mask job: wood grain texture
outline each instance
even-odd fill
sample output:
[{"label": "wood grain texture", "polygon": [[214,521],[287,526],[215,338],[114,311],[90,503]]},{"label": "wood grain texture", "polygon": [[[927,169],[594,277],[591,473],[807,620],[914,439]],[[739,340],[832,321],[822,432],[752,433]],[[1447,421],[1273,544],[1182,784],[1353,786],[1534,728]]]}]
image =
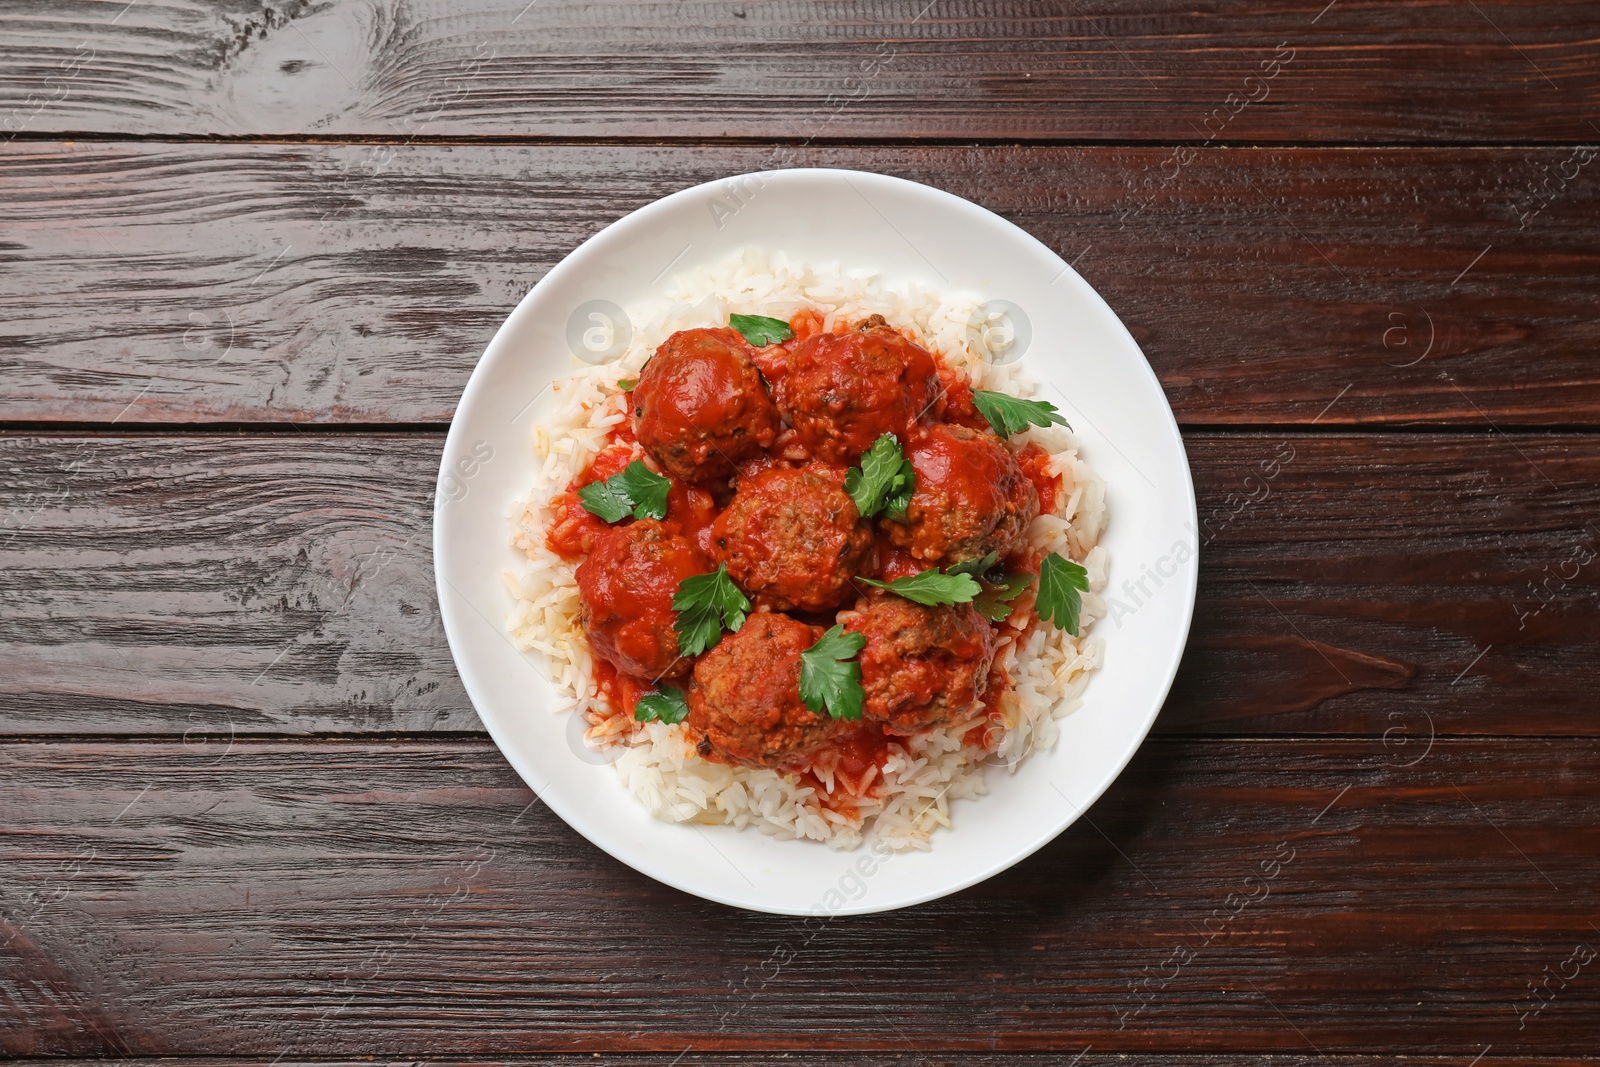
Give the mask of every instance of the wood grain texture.
[{"label": "wood grain texture", "polygon": [[[220,751],[231,738],[261,733],[479,730],[456,675],[436,613],[429,535],[440,439],[430,434],[1,437],[9,520],[0,557],[0,734],[187,734],[191,745]],[[1201,434],[1186,438],[1200,503],[1202,576],[1189,651],[1156,730],[1171,733],[1366,734],[1402,763],[1423,751],[1433,735],[1595,735],[1600,727],[1590,710],[1600,662],[1600,439],[1594,436]],[[1161,560],[1113,560],[1111,628],[1169,590],[1151,578]]]},{"label": "wood grain texture", "polygon": [[188,438],[3,438],[10,523],[0,557],[15,568],[4,581],[6,722],[23,731],[36,721],[57,732],[185,733],[193,745],[225,746],[235,733],[479,729],[455,671],[438,617],[430,554],[433,493],[442,438],[397,435],[313,436],[293,435]]},{"label": "wood grain texture", "polygon": [[[1167,0],[867,0],[863,3],[506,0],[11,0],[0,13],[0,594],[0,1057],[81,1067],[108,1059],[189,1067],[410,1061],[647,1067],[938,1064],[972,1067],[1600,1066],[1600,725],[1590,710],[1600,677],[1600,170],[1600,6],[1575,0],[1290,0],[1194,6]],[[441,435],[478,353],[521,295],[582,240],[637,206],[700,181],[795,164],[863,168],[923,181],[987,206],[1047,242],[1104,294],[1146,351],[1186,432],[1201,510],[1202,578],[1191,643],[1154,735],[1089,815],[1019,867],[945,900],[885,916],[811,922],[735,912],[657,885],[595,849],[538,801],[482,733],[450,661],[434,598],[429,526]],[[1165,595],[1152,560],[1115,560],[1111,593],[1122,613]]]},{"label": "wood grain texture", "polygon": [[[537,1052],[897,1052],[1154,1051],[1425,1055],[1466,1064],[1487,1045],[1508,1054],[1588,1055],[1600,1034],[1593,882],[1600,873],[1600,748],[1593,742],[1440,741],[1419,764],[1398,767],[1370,742],[1152,740],[1086,818],[1021,866],[946,900],[891,914],[822,922],[740,913],[668,890],[599,853],[537,803],[489,742],[241,742],[223,756],[171,743],[37,743],[0,746],[6,919],[0,986],[13,1026],[0,1038],[11,1055],[155,1055],[474,1057]],[[1569,977],[1535,1002],[1527,987],[1560,970]],[[1591,959],[1563,968],[1579,945]]]},{"label": "wood grain texture", "polygon": [[1600,103],[1600,14],[1577,0],[1515,0],[1474,4],[1273,2],[1188,6],[1169,0],[1105,3],[945,0],[872,0],[863,4],[760,2],[583,4],[572,0],[429,0],[270,4],[260,1],[144,3],[87,0],[64,7],[45,0],[8,3],[0,20],[0,110],[9,131],[175,135],[371,134],[389,136],[959,137],[1184,140],[1590,140],[1586,121]]},{"label": "wood grain texture", "polygon": [[[600,1060],[604,1064],[622,1063],[635,1067],[794,1067],[798,1063],[832,1067],[898,1067],[909,1063],[924,1067],[1075,1067],[1343,1067],[1394,1067],[1394,1056],[1334,1055],[1315,1053],[1098,1053],[1091,1046],[1074,1056],[1067,1053],[940,1053],[925,1051],[910,1053],[833,1052],[800,1054],[788,1053],[696,1053],[693,1049],[677,1054],[630,1053],[624,1058]],[[430,1058],[410,1061],[418,1067],[573,1067],[580,1064],[595,1067],[596,1054],[554,1053],[539,1055],[498,1056],[488,1060]],[[274,1061],[219,1057],[188,1056],[161,1058],[164,1067],[253,1067],[369,1067],[371,1060],[283,1059]],[[1473,1067],[1595,1067],[1600,1058],[1517,1054],[1498,1057],[1492,1050]],[[1463,1060],[1453,1056],[1407,1055],[1404,1067],[1463,1067]],[[98,1067],[104,1061],[49,1058],[50,1067]]]},{"label": "wood grain texture", "polygon": [[[527,289],[581,241],[627,211],[694,183],[775,165],[774,150],[756,147],[16,145],[0,158],[11,214],[0,250],[0,371],[11,387],[0,400],[0,419],[118,422],[445,423],[485,343]],[[880,170],[949,189],[996,211],[1049,243],[1099,290],[1140,341],[1181,421],[1192,424],[1600,426],[1599,327],[1592,296],[1600,287],[1600,184],[1579,150],[1225,150],[1074,148],[819,148],[788,153],[783,162]]]}]

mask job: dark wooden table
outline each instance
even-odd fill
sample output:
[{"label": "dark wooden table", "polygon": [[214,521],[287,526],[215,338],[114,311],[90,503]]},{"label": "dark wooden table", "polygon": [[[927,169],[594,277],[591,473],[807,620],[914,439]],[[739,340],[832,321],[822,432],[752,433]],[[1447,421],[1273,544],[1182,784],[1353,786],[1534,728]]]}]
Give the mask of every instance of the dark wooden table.
[{"label": "dark wooden table", "polygon": [[[1206,1065],[1594,1063],[1600,1042],[1600,201],[1600,8],[1590,0],[1285,0],[1192,6],[1164,0],[764,2],[9,0],[0,6],[0,447],[0,1047],[9,1057],[298,1063],[368,1057],[569,1064],[885,1063]],[[481,730],[453,669],[438,620],[428,548],[435,466],[457,396],[492,331],[529,286],[587,235],[661,194],[729,173],[797,163],[867,168],[941,186],[1011,218],[1075,263],[1142,343],[1184,428],[1205,523],[1199,607],[1178,685],[1140,755],[1087,817],[1018,868],[938,903],[807,931],[795,920],[736,912],[661,887],[601,854],[536,802]]]}]

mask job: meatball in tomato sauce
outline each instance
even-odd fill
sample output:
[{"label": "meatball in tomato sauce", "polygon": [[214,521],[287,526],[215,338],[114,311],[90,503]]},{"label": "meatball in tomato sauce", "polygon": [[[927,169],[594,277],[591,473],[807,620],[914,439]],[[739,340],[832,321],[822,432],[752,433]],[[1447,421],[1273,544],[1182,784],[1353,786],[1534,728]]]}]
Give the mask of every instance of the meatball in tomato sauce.
[{"label": "meatball in tomato sauce", "polygon": [[876,594],[860,602],[844,626],[863,635],[866,642],[858,657],[865,696],[864,718],[878,722],[886,734],[910,735],[956,721],[974,711],[984,693],[996,647],[991,625],[971,605],[923,606],[893,595]]},{"label": "meatball in tomato sauce", "polygon": [[637,440],[669,474],[688,482],[704,482],[730,477],[740,462],[756,457],[772,444],[780,428],[780,419],[744,339],[730,328],[702,328],[681,331],[668,338],[656,351],[642,371],[632,395]]},{"label": "meatball in tomato sauce", "polygon": [[702,757],[719,763],[782,769],[802,762],[823,747],[841,727],[826,712],[814,713],[803,704],[799,691],[802,654],[824,631],[779,613],[760,612],[750,615],[738,632],[727,635],[695,665],[688,693],[688,738]]},{"label": "meatball in tomato sauce", "polygon": [[712,534],[718,560],[726,562],[730,576],[753,597],[755,604],[779,610],[815,611],[836,607],[850,590],[851,580],[873,540],[868,524],[860,519],[855,503],[842,487],[842,477],[832,468],[816,465],[800,469],[774,467],[741,478],[731,505],[717,518]]},{"label": "meatball in tomato sauce", "polygon": [[904,523],[884,519],[881,526],[891,543],[923,561],[953,564],[981,557],[992,551],[1003,555],[1016,545],[1039,511],[1038,492],[1006,445],[996,435],[953,424],[937,424],[926,427],[913,439],[907,454],[917,478]]},{"label": "meatball in tomato sauce", "polygon": [[646,519],[601,531],[588,558],[577,568],[576,577],[584,609],[584,623],[593,653],[613,665],[621,673],[643,679],[678,679],[690,672],[692,659],[680,656],[672,601],[683,579],[713,570],[710,562],[691,540],[670,531],[656,520]]},{"label": "meatball in tomato sauce", "polygon": [[798,344],[789,355],[786,373],[776,392],[777,405],[811,455],[830,463],[852,466],[882,433],[893,432],[903,440],[909,429],[927,414],[938,393],[937,367],[932,355],[875,317],[853,331],[818,334]]}]

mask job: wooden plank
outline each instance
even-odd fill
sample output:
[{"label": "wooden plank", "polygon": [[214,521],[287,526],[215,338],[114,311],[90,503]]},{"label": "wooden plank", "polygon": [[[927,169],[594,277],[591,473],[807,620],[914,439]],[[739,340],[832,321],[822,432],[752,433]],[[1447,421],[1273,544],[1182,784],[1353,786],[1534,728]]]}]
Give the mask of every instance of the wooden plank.
[{"label": "wooden plank", "polygon": [[192,744],[223,750],[236,733],[480,729],[456,674],[439,620],[430,557],[433,488],[443,439],[433,435],[309,436],[293,433],[277,436],[4,438],[12,525],[0,554],[12,567],[4,578],[6,723],[18,731],[147,733],[186,732]]},{"label": "wooden plank", "polygon": [[[1587,691],[1599,680],[1589,651],[1600,638],[1593,591],[1600,580],[1600,527],[1593,519],[1600,457],[1594,438],[1414,435],[1325,437],[1206,434],[1186,437],[1201,519],[1201,582],[1188,651],[1161,721],[1167,730],[1379,733],[1398,762],[1415,758],[1434,734],[1590,734]],[[1160,593],[1139,562],[1132,592],[1120,585],[1111,591],[1133,610]]]},{"label": "wooden plank", "polygon": [[[0,162],[10,219],[0,257],[0,368],[11,387],[0,400],[0,419],[136,423],[208,422],[445,423],[479,353],[523,292],[582,240],[628,211],[680,187],[777,163],[773,148],[625,146],[13,145]],[[1189,424],[1303,424],[1600,425],[1600,385],[1592,361],[1600,336],[1591,296],[1600,286],[1600,188],[1573,150],[1225,150],[1074,148],[816,148],[787,154],[783,161],[884,171],[949,189],[1003,214],[1054,247],[1099,289],[1142,343],[1182,421]]]},{"label": "wooden plank", "polygon": [[1167,0],[1120,4],[877,0],[865,5],[723,2],[684,6],[639,0],[595,5],[569,0],[425,0],[401,6],[83,2],[63,8],[46,0],[13,0],[0,19],[0,109],[8,132],[269,135],[708,137],[950,137],[1197,140],[1492,141],[1592,139],[1584,120],[1600,103],[1600,14],[1575,0],[1504,0],[1465,5],[1365,4],[1288,0],[1198,8]]},{"label": "wooden plank", "polygon": [[[263,435],[2,437],[10,521],[0,552],[0,734],[188,734],[191,744],[221,752],[231,738],[266,733],[479,730],[456,675],[438,621],[428,544],[438,436],[286,433]],[[1600,726],[1590,711],[1599,657],[1600,439],[1594,436],[1199,434],[1186,438],[1201,505],[1202,579],[1189,652],[1157,730],[1174,733],[1363,734],[1396,763],[1412,760],[1434,735],[1596,735]],[[1159,560],[1118,560],[1109,629],[1164,592],[1147,577]]]},{"label": "wooden plank", "polygon": [[[1180,1067],[1369,1067],[1392,1067],[1393,1057],[1311,1054],[1267,1054],[1097,1053],[1090,1049],[1079,1058],[1064,1061],[1060,1053],[1034,1054],[998,1053],[992,1054],[919,1052],[914,1062],[935,1067],[1058,1067],[1065,1062],[1074,1067],[1145,1067],[1149,1065]],[[793,1054],[723,1053],[694,1055],[629,1054],[624,1062],[633,1067],[671,1067],[676,1062],[691,1067],[791,1067],[797,1061]],[[428,1058],[428,1067],[548,1067],[595,1063],[594,1054],[558,1054],[500,1057],[487,1060]],[[805,1063],[828,1067],[887,1067],[907,1063],[905,1054],[827,1053],[806,1055]],[[1476,1067],[1593,1067],[1599,1060],[1593,1057],[1497,1056],[1489,1053]],[[269,1060],[253,1061],[245,1058],[161,1057],[159,1064],[179,1067],[270,1067]],[[332,1061],[286,1059],[275,1061],[285,1067],[367,1067],[369,1060]],[[1445,1056],[1407,1056],[1406,1067],[1463,1067],[1459,1058]],[[51,1067],[95,1067],[100,1061],[50,1058]],[[140,1060],[123,1060],[131,1067],[138,1067]]]},{"label": "wooden plank", "polygon": [[1424,1056],[1465,1065],[1489,1046],[1500,1056],[1592,1054],[1600,1031],[1592,884],[1600,873],[1600,746],[1595,742],[1441,740],[1425,760],[1404,769],[1381,760],[1368,742],[1151,740],[1089,816],[1021,866],[954,897],[904,912],[830,922],[739,913],[663,888],[593,849],[533,799],[489,742],[241,742],[223,759],[176,743],[31,743],[0,746],[7,945],[0,953],[8,1053],[38,1056],[150,1055],[472,1057],[542,1053],[929,1052],[1151,1051]]}]

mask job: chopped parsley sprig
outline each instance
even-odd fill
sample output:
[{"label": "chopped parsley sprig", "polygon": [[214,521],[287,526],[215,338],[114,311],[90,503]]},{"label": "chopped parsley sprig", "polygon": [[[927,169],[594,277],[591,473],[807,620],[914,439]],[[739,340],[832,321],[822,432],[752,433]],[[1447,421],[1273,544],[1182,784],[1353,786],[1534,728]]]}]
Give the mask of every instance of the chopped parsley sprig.
[{"label": "chopped parsley sprig", "polygon": [[628,517],[664,519],[667,511],[667,498],[671,485],[670,480],[649,470],[641,460],[634,460],[622,471],[603,481],[592,482],[579,488],[578,493],[584,509],[611,524]]},{"label": "chopped parsley sprig", "polygon": [[[1000,622],[1010,616],[1014,602],[1034,581],[1034,575],[1025,572],[993,573],[998,560],[996,552],[951,566],[942,572],[936,568],[889,582],[865,578],[859,580],[928,607],[969,603],[992,622]],[[1083,593],[1090,589],[1085,567],[1053,552],[1041,560],[1034,609],[1042,621],[1051,622],[1075,636],[1079,636]]]},{"label": "chopped parsley sprig", "polygon": [[992,623],[1007,619],[1015,608],[1013,603],[1034,580],[1034,575],[1026,572],[1007,573],[998,568],[999,552],[991,551],[984,556],[946,567],[947,574],[968,574],[980,580],[982,590],[973,600],[974,608]]},{"label": "chopped parsley sprig", "polygon": [[984,590],[974,601],[974,607],[991,622],[1000,622],[1009,617],[1014,609],[1014,602],[1034,580],[1034,575],[1024,572],[984,579]]},{"label": "chopped parsley sprig", "polygon": [[752,345],[763,346],[792,339],[794,334],[787,322],[781,319],[757,315],[731,314],[730,319],[730,326],[739,333]]},{"label": "chopped parsley sprig", "polygon": [[831,718],[852,721],[861,720],[864,701],[860,664],[854,660],[865,644],[865,637],[861,633],[844,631],[843,626],[836,624],[825,632],[810,648],[801,653],[801,674],[799,687],[802,700],[813,713],[821,714],[825,708]]},{"label": "chopped parsley sprig", "polygon": [[726,564],[720,564],[716,571],[683,579],[671,605],[677,614],[674,625],[677,633],[680,655],[697,656],[717,644],[724,628],[737,633],[745,621],[752,605],[728,575]]},{"label": "chopped parsley sprig", "polygon": [[981,577],[998,563],[998,551],[992,551],[984,556],[962,562],[946,568],[946,573],[953,574],[967,574],[976,577]]},{"label": "chopped parsley sprig", "polygon": [[904,455],[897,437],[892,433],[883,433],[861,457],[860,466],[851,468],[845,478],[844,489],[855,503],[861,517],[871,517],[882,513],[895,521],[904,522],[908,505],[916,483],[915,473],[910,462]]},{"label": "chopped parsley sprig", "polygon": [[973,405],[989,422],[997,434],[1004,437],[1023,432],[1031,425],[1046,427],[1052,425],[1070,426],[1054,405],[1046,401],[1020,399],[1003,393],[984,390],[973,390]]},{"label": "chopped parsley sprig", "polygon": [[875,587],[887,590],[916,603],[928,606],[944,606],[971,602],[983,590],[978,581],[968,573],[942,573],[936,568],[888,582],[865,578],[859,580]]},{"label": "chopped parsley sprig", "polygon": [[1051,621],[1075,637],[1079,636],[1081,604],[1081,593],[1090,590],[1085,567],[1053,552],[1041,561],[1039,573],[1039,588],[1036,600],[1036,610],[1041,620]]},{"label": "chopped parsley sprig", "polygon": [[684,691],[676,687],[664,686],[659,691],[646,694],[635,703],[634,719],[641,722],[659,721],[670,725],[682,722],[689,713]]}]

